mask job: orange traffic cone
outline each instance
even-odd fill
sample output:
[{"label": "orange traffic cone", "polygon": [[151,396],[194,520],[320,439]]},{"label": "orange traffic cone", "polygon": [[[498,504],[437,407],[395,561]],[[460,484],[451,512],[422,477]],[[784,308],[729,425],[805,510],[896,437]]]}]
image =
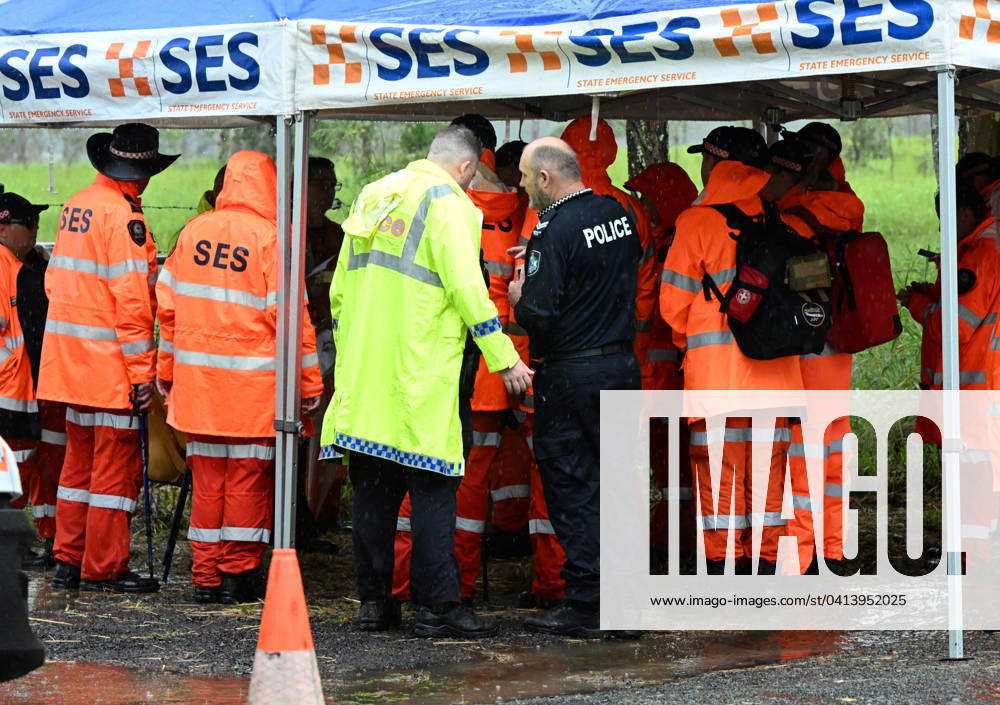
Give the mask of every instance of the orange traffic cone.
[{"label": "orange traffic cone", "polygon": [[295,549],[275,549],[272,556],[265,600],[249,691],[249,705],[325,705],[298,562]]}]

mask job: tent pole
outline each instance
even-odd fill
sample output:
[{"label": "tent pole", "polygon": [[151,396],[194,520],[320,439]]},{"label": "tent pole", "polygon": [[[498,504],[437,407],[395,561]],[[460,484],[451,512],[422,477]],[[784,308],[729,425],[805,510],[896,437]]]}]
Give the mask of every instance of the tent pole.
[{"label": "tent pole", "polygon": [[277,206],[278,298],[275,361],[276,394],[275,424],[276,442],[274,528],[274,547],[279,548],[290,548],[294,541],[294,480],[296,468],[298,431],[295,425],[297,418],[289,410],[286,391],[289,385],[288,359],[291,307],[290,287],[292,204],[291,199],[293,184],[292,128],[294,115],[277,116],[276,129]]},{"label": "tent pole", "polygon": [[937,68],[938,156],[940,201],[942,354],[943,366],[943,424],[942,465],[946,523],[945,538],[947,561],[948,601],[949,659],[963,659],[964,653],[960,497],[960,456],[962,448],[960,425],[959,389],[960,385],[958,343],[956,184],[955,170],[956,154],[955,71],[953,66]]}]

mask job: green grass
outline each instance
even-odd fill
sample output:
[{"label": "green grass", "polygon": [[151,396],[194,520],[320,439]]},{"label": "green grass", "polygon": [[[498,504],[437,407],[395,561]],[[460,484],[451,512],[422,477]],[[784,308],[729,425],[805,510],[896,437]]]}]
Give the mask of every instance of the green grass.
[{"label": "green grass", "polygon": [[[153,234],[172,234],[181,228],[187,220],[196,214],[196,207],[204,191],[211,187],[218,165],[210,160],[185,159],[151,180],[149,187],[142,197],[145,217]],[[0,164],[0,183],[4,183],[7,190],[16,192],[33,202],[51,204],[50,209],[42,214],[38,237],[40,241],[54,241],[61,205],[72,195],[92,182],[96,173],[88,162],[56,163],[55,170],[55,193],[50,193],[48,165],[44,163],[33,163],[25,165]]]}]

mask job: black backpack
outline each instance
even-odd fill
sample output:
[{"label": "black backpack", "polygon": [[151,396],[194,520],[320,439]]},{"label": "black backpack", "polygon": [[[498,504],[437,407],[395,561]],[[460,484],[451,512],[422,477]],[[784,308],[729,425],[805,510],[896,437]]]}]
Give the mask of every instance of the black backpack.
[{"label": "black backpack", "polygon": [[782,221],[774,205],[764,200],[762,213],[755,217],[748,216],[732,203],[711,206],[726,218],[727,224],[734,231],[729,234],[737,242],[736,273],[730,289],[723,295],[715,281],[706,272],[702,281],[706,302],[714,296],[720,303],[720,312],[727,314],[728,325],[741,352],[748,358],[762,360],[819,353],[823,350],[830,322],[831,281],[828,257],[817,243],[796,233]]}]

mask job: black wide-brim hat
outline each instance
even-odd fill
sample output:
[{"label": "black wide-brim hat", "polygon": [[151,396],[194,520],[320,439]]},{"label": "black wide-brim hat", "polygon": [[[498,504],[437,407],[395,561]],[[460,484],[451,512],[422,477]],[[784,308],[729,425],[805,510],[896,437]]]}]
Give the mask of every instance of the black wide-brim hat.
[{"label": "black wide-brim hat", "polygon": [[128,123],[116,127],[112,133],[98,133],[91,136],[87,142],[88,156],[92,164],[99,172],[112,179],[120,181],[137,181],[149,178],[161,172],[171,165],[181,155],[165,155],[159,153],[159,133],[154,127],[140,123]]}]

